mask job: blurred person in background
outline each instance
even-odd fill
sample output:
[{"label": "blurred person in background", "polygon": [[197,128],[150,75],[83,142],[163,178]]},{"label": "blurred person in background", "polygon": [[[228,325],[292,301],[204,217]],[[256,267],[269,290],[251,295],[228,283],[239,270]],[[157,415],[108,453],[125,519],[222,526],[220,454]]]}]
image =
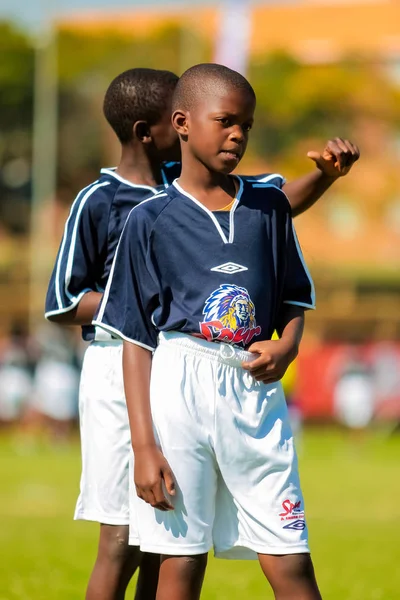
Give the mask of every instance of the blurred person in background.
[{"label": "blurred person in background", "polygon": [[[82,456],[82,471],[79,496],[74,518],[93,521],[101,524],[97,558],[89,581],[86,596],[87,600],[119,600],[124,598],[128,583],[139,564],[140,570],[136,598],[150,600],[155,598],[158,579],[159,556],[149,554],[142,556],[133,525],[130,530],[129,490],[134,478],[129,477],[130,433],[122,377],[122,343],[118,337],[98,330],[91,323],[107,281],[120,235],[129,212],[134,206],[168,185],[179,175],[179,142],[171,123],[171,101],[178,77],[169,71],[137,68],[129,70],[116,77],[109,86],[104,99],[104,115],[121,143],[121,159],[117,169],[102,169],[99,179],[79,193],[71,209],[49,286],[46,301],[46,318],[62,325],[81,325],[83,340],[91,342],[85,354],[81,378],[79,407]],[[131,515],[131,523],[135,523],[135,515]]]},{"label": "blurred person in background", "polygon": [[373,378],[375,395],[375,406],[377,418],[389,419],[392,424],[391,432],[400,432],[400,353],[398,347],[391,341],[388,340],[374,345],[369,354]]},{"label": "blurred person in background", "polygon": [[57,443],[65,442],[69,437],[77,420],[78,410],[79,368],[80,366],[74,338],[74,332],[68,329],[57,328],[47,325],[40,328],[36,334],[35,341],[37,346],[38,358],[34,374],[31,401],[25,417],[26,427],[32,431],[49,433],[52,440]]},{"label": "blurred person in background", "polygon": [[359,349],[354,346],[346,352],[337,380],[334,390],[334,405],[336,416],[339,422],[351,431],[363,431],[369,426],[374,416],[375,400],[375,393],[373,375],[371,368]]},{"label": "blurred person in background", "polygon": [[32,355],[32,349],[29,338],[23,327],[16,322],[12,327],[9,339],[6,343],[0,358],[0,426],[9,427],[18,424],[19,421],[31,397],[33,389],[33,370],[34,358]]}]

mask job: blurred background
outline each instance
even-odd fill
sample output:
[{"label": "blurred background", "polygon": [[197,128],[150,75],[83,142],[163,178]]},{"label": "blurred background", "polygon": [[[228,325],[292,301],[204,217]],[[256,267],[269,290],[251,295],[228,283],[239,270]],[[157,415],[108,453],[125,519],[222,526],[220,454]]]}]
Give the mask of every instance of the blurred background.
[{"label": "blurred background", "polygon": [[[365,483],[381,476],[383,464],[391,496],[400,492],[390,461],[400,453],[396,435],[400,421],[400,0],[177,1],[97,0],[0,0],[0,390],[0,423],[6,442],[4,448],[17,447],[36,473],[47,460],[55,469],[60,458],[36,449],[37,432],[46,432],[53,445],[72,439],[72,448],[61,464],[72,477],[52,488],[52,505],[69,494],[71,501],[65,508],[67,522],[73,507],[79,472],[76,426],[79,368],[84,348],[77,331],[62,330],[43,322],[44,295],[70,206],[79,190],[97,178],[100,167],[115,165],[119,158],[117,141],[102,115],[102,99],[109,82],[123,70],[137,66],[169,69],[179,74],[197,62],[219,61],[248,75],[258,97],[256,124],[240,173],[278,172],[290,180],[315,168],[306,155],[308,150],[322,150],[327,139],[340,135],[360,145],[362,158],[347,177],[337,182],[315,207],[296,220],[297,231],[317,291],[317,311],[309,315],[301,354],[284,381],[296,428],[304,421],[325,426],[303,436],[298,443],[314,457],[305,467],[306,486],[327,476],[315,456],[326,456],[336,461],[337,475],[354,481],[354,501],[348,517],[345,507],[338,516],[358,522],[354,546],[362,528],[359,521]],[[331,591],[327,573],[327,597],[333,599],[400,598],[400,586],[384,589],[377,584]],[[326,429],[326,423],[339,423],[357,437],[354,470],[349,471],[347,447],[352,434],[342,437],[342,429]],[[322,505],[331,504],[330,516],[335,513],[336,491],[320,497],[311,497],[314,513],[323,521]],[[46,598],[21,583],[0,598]],[[382,520],[387,499],[384,495],[365,511]],[[2,476],[12,482],[11,472],[23,478],[8,452]],[[389,508],[390,520],[400,517],[399,508]],[[225,598],[222,592],[214,596],[210,587],[207,598]],[[65,598],[83,597],[71,589]],[[329,561],[330,554],[321,543],[322,555]],[[53,597],[63,598],[54,582]],[[371,542],[371,553],[384,529]],[[89,544],[81,527],[82,545]],[[372,438],[362,436],[370,427]],[[40,454],[32,459],[32,447]]]}]

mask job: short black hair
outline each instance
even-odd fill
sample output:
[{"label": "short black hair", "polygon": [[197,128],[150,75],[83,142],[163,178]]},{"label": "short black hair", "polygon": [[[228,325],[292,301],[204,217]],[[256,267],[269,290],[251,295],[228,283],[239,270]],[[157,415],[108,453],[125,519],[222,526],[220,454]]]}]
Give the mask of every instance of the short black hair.
[{"label": "short black hair", "polygon": [[142,120],[152,125],[158,122],[167,108],[170,95],[174,90],[178,81],[178,76],[169,71],[144,68],[133,68],[122,73],[113,80],[106,91],[103,106],[103,110],[105,117],[122,144],[128,143],[132,140],[134,122]]},{"label": "short black hair", "polygon": [[175,90],[173,100],[173,111],[180,109],[185,110],[189,110],[198,99],[202,91],[210,90],[215,92],[215,85],[226,86],[245,91],[256,100],[256,96],[254,91],[247,79],[237,72],[225,66],[214,63],[203,63],[194,66],[185,71],[180,78]]}]

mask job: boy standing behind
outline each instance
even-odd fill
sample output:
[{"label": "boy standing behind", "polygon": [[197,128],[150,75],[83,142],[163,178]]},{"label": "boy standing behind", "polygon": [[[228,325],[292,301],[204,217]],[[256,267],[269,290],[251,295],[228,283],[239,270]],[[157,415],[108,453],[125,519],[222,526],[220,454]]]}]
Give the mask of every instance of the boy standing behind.
[{"label": "boy standing behind", "polygon": [[79,407],[82,454],[81,487],[74,518],[100,522],[100,533],[97,557],[86,594],[86,600],[122,600],[125,596],[125,590],[135,569],[141,564],[136,600],[153,600],[156,591],[159,561],[153,554],[142,558],[133,530],[130,537],[133,546],[128,546],[129,524],[129,480],[130,433],[122,380],[122,341],[90,324],[105,287],[118,241],[127,216],[131,208],[169,184],[180,174],[180,163],[168,162],[180,158],[179,143],[171,122],[171,100],[179,77],[168,71],[138,68],[123,72],[111,82],[104,99],[104,115],[121,142],[121,159],[117,169],[102,169],[99,179],[81,191],[72,206],[49,285],[46,301],[46,318],[60,324],[82,326],[83,340],[92,342],[85,353],[81,377]]}]

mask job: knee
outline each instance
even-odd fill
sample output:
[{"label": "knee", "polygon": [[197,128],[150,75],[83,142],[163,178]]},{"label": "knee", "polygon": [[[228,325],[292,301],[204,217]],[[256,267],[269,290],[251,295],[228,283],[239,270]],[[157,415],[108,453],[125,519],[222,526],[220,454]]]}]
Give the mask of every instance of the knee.
[{"label": "knee", "polygon": [[105,526],[103,525],[101,529],[99,545],[99,557],[105,560],[116,562],[121,562],[125,561],[130,552],[139,551],[133,547],[130,547],[128,543],[129,535],[129,526]]},{"label": "knee", "polygon": [[202,555],[173,557],[171,556],[161,556],[161,565],[169,561],[173,562],[176,575],[187,580],[196,579],[199,577],[203,576],[206,568],[208,555],[206,554],[200,554]]},{"label": "knee", "polygon": [[317,590],[313,565],[309,554],[295,554],[293,555],[271,556],[265,556],[260,559],[261,565],[265,574],[278,597],[283,593],[285,597],[296,597],[291,595],[293,590],[297,590],[298,598],[320,598],[311,590]]},{"label": "knee", "polygon": [[281,575],[288,581],[314,580],[314,570],[310,555],[308,554],[297,554],[284,557],[286,560],[281,562],[282,571]]}]

